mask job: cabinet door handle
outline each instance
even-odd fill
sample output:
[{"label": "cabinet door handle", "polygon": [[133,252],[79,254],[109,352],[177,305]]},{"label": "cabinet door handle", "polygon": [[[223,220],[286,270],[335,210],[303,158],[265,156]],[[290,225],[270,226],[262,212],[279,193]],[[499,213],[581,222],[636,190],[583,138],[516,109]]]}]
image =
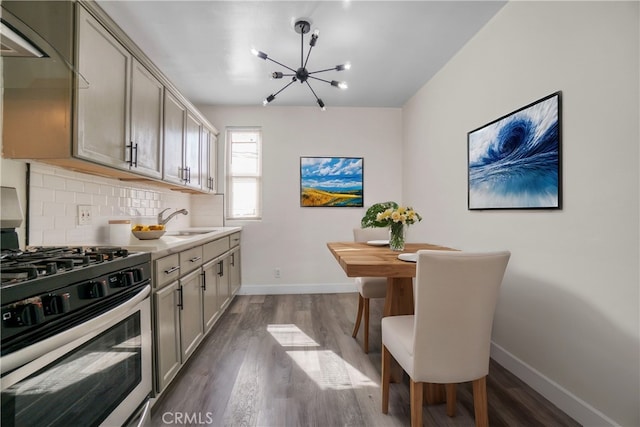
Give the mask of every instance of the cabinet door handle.
[{"label": "cabinet door handle", "polygon": [[218,276],[222,277],[224,274],[223,261],[219,261],[218,266],[219,264],[219,267]]},{"label": "cabinet door handle", "polygon": [[138,144],[136,143],[133,148],[133,153],[134,151],[135,155],[133,158],[133,166],[137,168],[138,166]]},{"label": "cabinet door handle", "polygon": [[164,271],[165,274],[169,274],[180,269],[180,266],[175,266],[165,270]]},{"label": "cabinet door handle", "polygon": [[190,262],[194,263],[202,259],[201,258],[200,256],[196,256],[198,257],[194,257],[189,260]]},{"label": "cabinet door handle", "polygon": [[202,281],[202,287],[203,291],[206,291],[206,276],[205,272],[203,272],[201,273]]},{"label": "cabinet door handle", "polygon": [[180,285],[178,288],[179,297],[178,306],[181,309],[179,310],[183,310],[183,287]]},{"label": "cabinet door handle", "polygon": [[190,183],[191,181],[191,168],[189,167],[187,167],[187,182]]},{"label": "cabinet door handle", "polygon": [[138,163],[137,158],[138,160],[138,143],[134,144],[132,141],[130,144],[125,147],[129,149],[129,160],[127,160],[127,164],[128,162],[130,168],[139,166],[136,164]]},{"label": "cabinet door handle", "polygon": [[235,253],[234,253],[232,254],[231,255],[231,263],[230,261],[231,266],[235,266]]}]

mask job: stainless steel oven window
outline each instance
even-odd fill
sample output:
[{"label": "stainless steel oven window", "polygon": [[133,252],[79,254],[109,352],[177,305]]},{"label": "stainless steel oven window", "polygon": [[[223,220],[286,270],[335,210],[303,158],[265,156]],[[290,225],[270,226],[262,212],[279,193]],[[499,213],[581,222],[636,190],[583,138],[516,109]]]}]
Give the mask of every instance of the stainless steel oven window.
[{"label": "stainless steel oven window", "polygon": [[110,321],[97,330],[89,331],[78,339],[25,365],[2,378],[1,407],[1,426],[66,426],[73,424],[88,426],[101,425],[122,425],[138,406],[143,403],[151,390],[150,353],[150,304],[148,297],[114,321]]}]

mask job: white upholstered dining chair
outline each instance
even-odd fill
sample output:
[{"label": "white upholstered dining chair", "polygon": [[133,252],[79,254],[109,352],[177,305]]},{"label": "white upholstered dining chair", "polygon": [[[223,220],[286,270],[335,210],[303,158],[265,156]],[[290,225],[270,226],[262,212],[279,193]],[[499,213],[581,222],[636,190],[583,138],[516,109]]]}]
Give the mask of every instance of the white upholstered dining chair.
[{"label": "white upholstered dining chair", "polygon": [[395,359],[410,377],[411,426],[422,426],[423,384],[444,384],[447,404],[447,415],[455,417],[456,383],[472,381],[476,426],[488,426],[488,407],[486,389],[486,378],[489,368],[489,354],[493,318],[499,290],[510,255],[509,251],[493,252],[434,251],[422,250],[418,252],[416,277],[414,288],[414,315],[394,316],[382,318],[382,413],[388,413],[391,358]]},{"label": "white upholstered dining chair", "polygon": [[[370,298],[384,298],[386,295],[387,283],[387,279],[383,277],[357,277],[355,281],[359,294],[357,315],[352,336],[355,339],[356,337],[364,314],[363,347],[364,352],[368,354],[369,346],[368,340],[369,336],[369,302]],[[353,228],[354,242],[365,242],[375,240],[388,240],[389,236],[388,228]]]}]

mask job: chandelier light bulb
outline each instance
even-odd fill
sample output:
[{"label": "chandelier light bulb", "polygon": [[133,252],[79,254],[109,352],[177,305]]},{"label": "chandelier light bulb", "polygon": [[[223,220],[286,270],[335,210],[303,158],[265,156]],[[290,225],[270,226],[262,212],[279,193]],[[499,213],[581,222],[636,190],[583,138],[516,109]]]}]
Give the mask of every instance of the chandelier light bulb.
[{"label": "chandelier light bulb", "polygon": [[330,83],[332,86],[337,87],[341,89],[347,89],[348,87],[347,83],[345,82],[340,82],[333,80]]},{"label": "chandelier light bulb", "polygon": [[309,43],[311,47],[314,47],[316,45],[318,37],[319,37],[319,31],[320,30],[316,29],[311,36],[310,42]]},{"label": "chandelier light bulb", "polygon": [[283,73],[281,72],[273,72],[272,74],[272,78],[275,79],[281,79],[283,77]]},{"label": "chandelier light bulb", "polygon": [[326,111],[326,108],[324,102],[320,99],[318,97],[317,102],[320,107],[322,111]]},{"label": "chandelier light bulb", "polygon": [[263,106],[265,106],[271,102],[275,99],[275,95],[272,94],[267,97],[267,98],[263,100]]},{"label": "chandelier light bulb", "polygon": [[334,68],[338,71],[348,70],[351,68],[351,64],[350,62],[346,62],[345,64],[338,65]]},{"label": "chandelier light bulb", "polygon": [[261,59],[266,60],[268,56],[268,55],[254,48],[252,48],[251,51],[251,53]]}]

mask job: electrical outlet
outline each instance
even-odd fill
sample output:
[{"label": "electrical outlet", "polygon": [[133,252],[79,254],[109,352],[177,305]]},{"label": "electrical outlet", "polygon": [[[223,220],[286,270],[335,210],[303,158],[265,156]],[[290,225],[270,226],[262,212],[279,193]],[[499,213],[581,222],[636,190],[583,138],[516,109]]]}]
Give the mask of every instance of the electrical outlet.
[{"label": "electrical outlet", "polygon": [[78,205],[78,225],[88,225],[92,223],[91,205]]},{"label": "electrical outlet", "polygon": [[281,269],[279,268],[275,268],[274,271],[274,277],[276,278],[280,278],[281,276]]}]

